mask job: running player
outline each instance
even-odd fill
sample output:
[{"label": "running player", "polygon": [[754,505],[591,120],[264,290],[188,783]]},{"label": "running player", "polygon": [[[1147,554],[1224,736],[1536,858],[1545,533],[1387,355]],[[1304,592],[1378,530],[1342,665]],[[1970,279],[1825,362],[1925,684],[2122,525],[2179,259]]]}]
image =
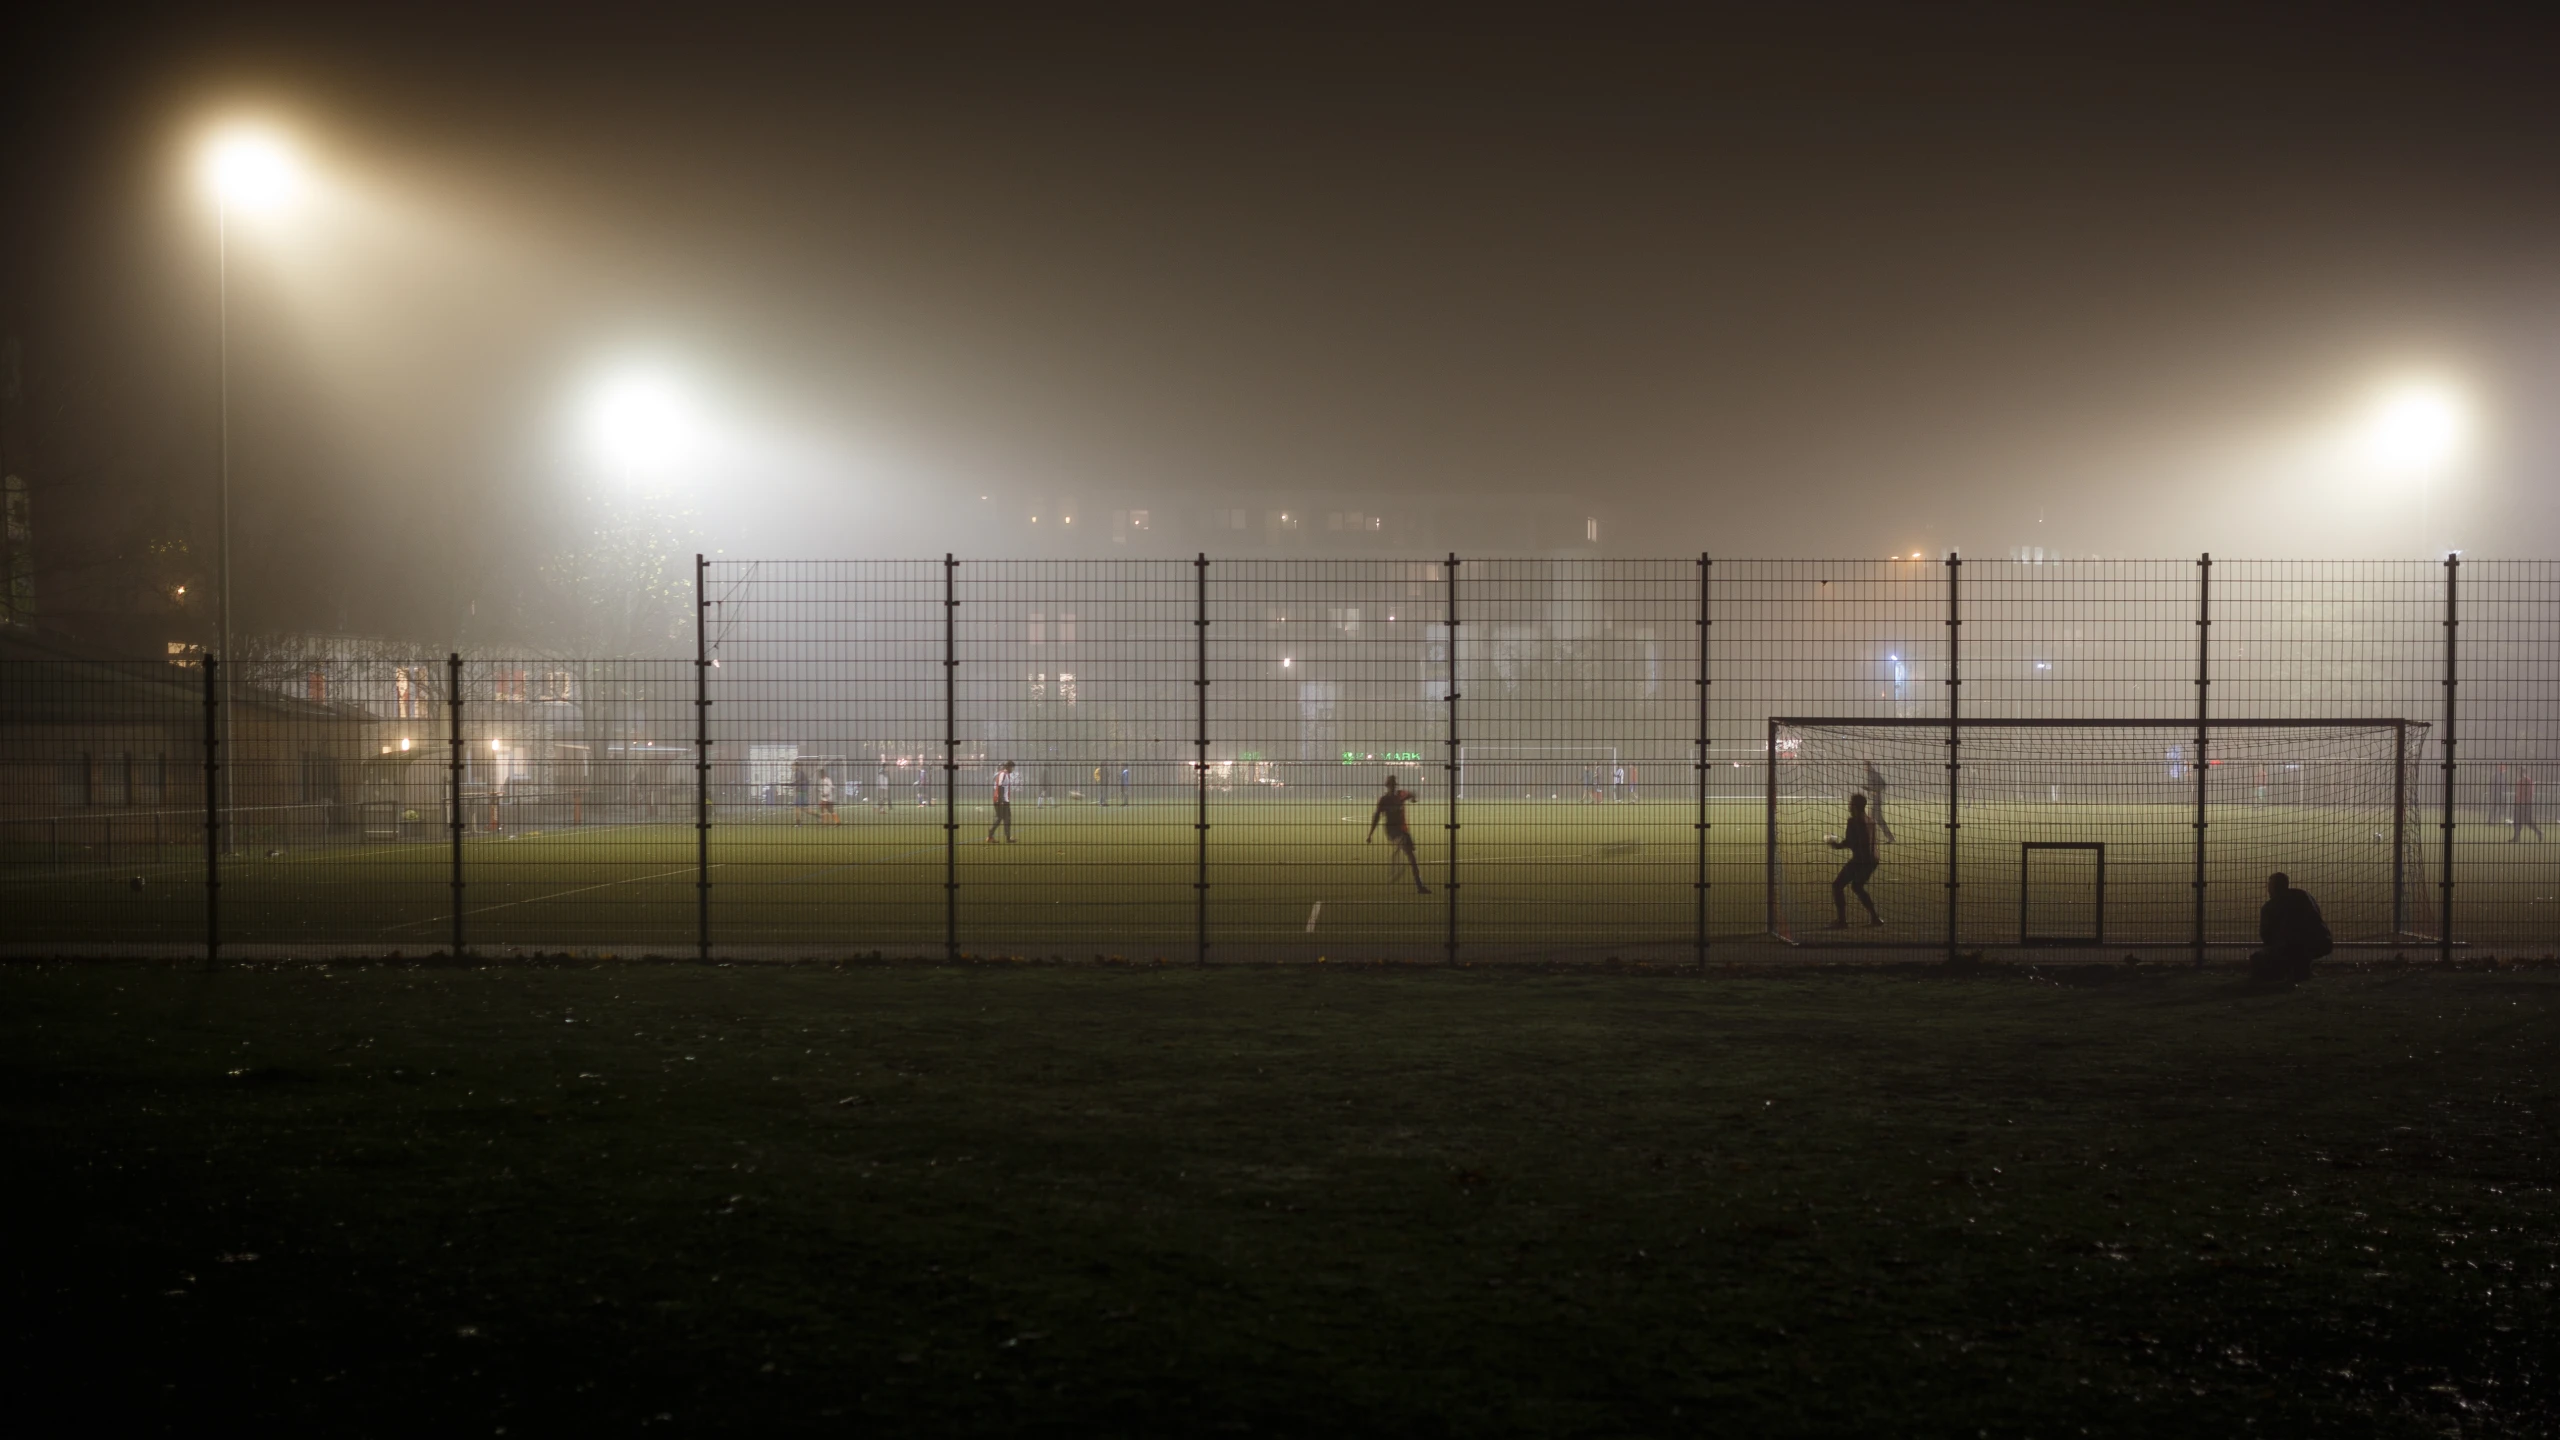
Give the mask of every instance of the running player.
[{"label": "running player", "polygon": [[1884,923],[1866,888],[1866,882],[1878,870],[1875,829],[1867,814],[1867,796],[1862,792],[1852,794],[1845,836],[1825,837],[1831,849],[1848,850],[1851,858],[1844,864],[1831,885],[1836,911],[1832,929],[1847,929],[1845,894],[1852,890],[1869,913],[1871,926],[1881,927]]},{"label": "running player", "polygon": [[812,813],[812,781],[805,767],[795,762],[792,769],[791,781],[795,814],[794,827],[799,827]]},{"label": "running player", "polygon": [[1868,814],[1876,829],[1882,844],[1894,844],[1894,837],[1884,813],[1884,793],[1889,786],[1871,759],[1864,762],[1864,780],[1861,788],[1868,800]]},{"label": "running player", "polygon": [[817,816],[826,823],[841,826],[842,820],[836,809],[837,784],[829,769],[821,767],[818,773],[817,788]]},{"label": "running player", "polygon": [[1373,842],[1382,820],[1391,844],[1390,883],[1394,883],[1403,867],[1410,866],[1417,893],[1431,893],[1419,878],[1419,865],[1407,820],[1406,807],[1416,796],[1401,789],[1392,773],[1386,779],[1384,792],[1374,808],[1368,833],[1363,843]]},{"label": "running player", "polygon": [[875,809],[884,814],[892,808],[890,796],[891,777],[888,759],[884,754],[880,760],[876,776],[875,795]]},{"label": "running player", "polygon": [[919,759],[913,787],[917,806],[921,808],[930,806],[931,802],[929,792],[927,766]]},{"label": "running player", "polygon": [[1004,843],[1015,843],[1011,823],[1011,799],[1015,782],[1015,765],[1009,760],[1003,763],[994,779],[992,790],[994,814],[987,837],[987,843],[996,843],[997,830],[1001,828],[1004,833]]},{"label": "running player", "polygon": [[2530,771],[2519,765],[2514,772],[2511,844],[2520,841],[2524,830],[2531,827],[2538,843],[2546,838],[2533,811],[2536,783]]}]

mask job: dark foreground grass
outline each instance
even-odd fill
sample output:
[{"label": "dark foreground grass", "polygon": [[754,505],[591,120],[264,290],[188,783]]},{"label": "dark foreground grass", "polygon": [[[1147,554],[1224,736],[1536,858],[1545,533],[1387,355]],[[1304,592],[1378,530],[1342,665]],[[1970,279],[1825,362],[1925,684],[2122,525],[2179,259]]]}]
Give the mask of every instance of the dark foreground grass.
[{"label": "dark foreground grass", "polygon": [[526,1435],[634,1430],[1190,1434],[2537,1434],[2559,1416],[2560,972],[2359,973],[2263,996],[2218,973],[2109,972],[2104,983],[1834,972],[1765,979],[1387,971],[608,966],[180,968],[18,965],[0,971],[8,1184],[8,1405],[18,1434],[131,1429]]}]

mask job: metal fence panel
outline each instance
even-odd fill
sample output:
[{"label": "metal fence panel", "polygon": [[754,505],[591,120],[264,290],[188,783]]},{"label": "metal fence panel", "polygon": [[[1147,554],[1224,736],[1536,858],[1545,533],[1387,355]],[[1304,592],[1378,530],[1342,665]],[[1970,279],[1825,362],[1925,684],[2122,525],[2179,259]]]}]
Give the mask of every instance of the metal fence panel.
[{"label": "metal fence panel", "polygon": [[[0,662],[0,868],[11,952],[350,953],[965,954],[1166,959],[1695,959],[1713,946],[1825,925],[1849,797],[1863,793],[1890,830],[1874,885],[1888,943],[1994,945],[2097,922],[2095,830],[2108,832],[2111,936],[2161,943],[2248,941],[2262,868],[2309,876],[2344,934],[2378,944],[2549,948],[2560,884],[2537,790],[2560,769],[2560,564],[2529,561],[1970,561],[1919,555],[1882,560],[1588,559],[702,562],[694,659],[477,655],[422,667],[393,644],[339,647],[327,665],[267,657],[234,670],[84,660],[26,643]],[[1373,820],[1392,776],[1414,861]],[[2376,721],[2354,732],[2267,723]]]}]

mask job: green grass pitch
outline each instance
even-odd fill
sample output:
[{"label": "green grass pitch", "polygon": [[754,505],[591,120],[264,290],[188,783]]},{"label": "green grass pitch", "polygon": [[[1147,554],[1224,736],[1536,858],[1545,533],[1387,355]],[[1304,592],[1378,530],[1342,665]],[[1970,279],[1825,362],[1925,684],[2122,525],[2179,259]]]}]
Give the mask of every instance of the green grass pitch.
[{"label": "green grass pitch", "polygon": [[[1464,955],[1673,959],[1691,953],[1696,920],[1695,802],[1662,799],[1622,804],[1470,799],[1460,806],[1458,927]],[[1195,810],[1186,797],[1123,805],[1017,803],[1012,844],[985,843],[992,807],[974,800],[958,807],[959,947],[969,954],[1190,959],[1196,919]],[[1213,798],[1207,892],[1214,957],[1426,959],[1445,953],[1449,836],[1442,807],[1427,800],[1413,811],[1427,897],[1390,878],[1386,841],[1363,844],[1368,798]],[[775,808],[721,813],[710,836],[712,936],[737,952],[939,954],[946,909],[944,811],[905,803],[884,812],[854,803],[831,826]],[[678,822],[476,834],[465,840],[464,921],[473,947],[640,953],[689,952],[696,932],[695,831]],[[229,943],[428,953],[449,944],[454,901],[446,843],[287,845],[252,836],[225,869],[224,930]],[[2106,922],[2111,943],[2179,941],[2190,925],[2189,813],[2173,808],[1989,805],[1964,811],[1961,905],[1965,943],[2002,945],[2017,939],[2021,839],[2101,839],[2110,844]],[[2283,867],[2321,898],[2341,939],[2390,940],[2389,847],[2362,818],[2233,808],[2213,814],[2209,929],[2219,943],[2249,941],[2264,871]],[[154,854],[84,854],[0,871],[18,945],[195,943],[204,927],[199,860],[175,848]],[[1781,811],[1781,927],[1795,941],[1925,944],[1944,938],[1944,816],[1897,806],[1898,837],[1872,887],[1889,925],[1830,935],[1828,882],[1841,857],[1822,846],[1829,808],[1792,802]],[[2475,822],[2462,831],[2464,935],[2496,944],[2560,933],[2560,848],[2505,845],[2503,828]],[[1727,943],[1764,930],[1764,803],[1739,796],[1710,806],[1710,933]],[[2404,929],[2432,931],[2436,835],[2431,825],[2416,832]]]}]

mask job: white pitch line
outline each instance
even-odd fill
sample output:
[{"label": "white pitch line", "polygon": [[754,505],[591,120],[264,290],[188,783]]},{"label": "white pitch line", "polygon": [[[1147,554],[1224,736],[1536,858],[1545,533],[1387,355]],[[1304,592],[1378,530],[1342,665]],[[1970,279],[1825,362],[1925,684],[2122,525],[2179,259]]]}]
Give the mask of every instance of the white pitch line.
[{"label": "white pitch line", "polygon": [[[696,873],[696,867],[689,866],[680,869],[633,877],[490,905],[464,911],[466,917],[522,905],[557,899],[576,894],[683,874]],[[452,919],[449,913],[388,926],[378,933],[387,934],[397,930]],[[718,862],[708,868],[723,868],[726,862]]]},{"label": "white pitch line", "polygon": [[1321,911],[1323,902],[1319,900],[1312,905],[1305,928],[1306,933],[1313,933],[1317,925],[1317,919]]}]

